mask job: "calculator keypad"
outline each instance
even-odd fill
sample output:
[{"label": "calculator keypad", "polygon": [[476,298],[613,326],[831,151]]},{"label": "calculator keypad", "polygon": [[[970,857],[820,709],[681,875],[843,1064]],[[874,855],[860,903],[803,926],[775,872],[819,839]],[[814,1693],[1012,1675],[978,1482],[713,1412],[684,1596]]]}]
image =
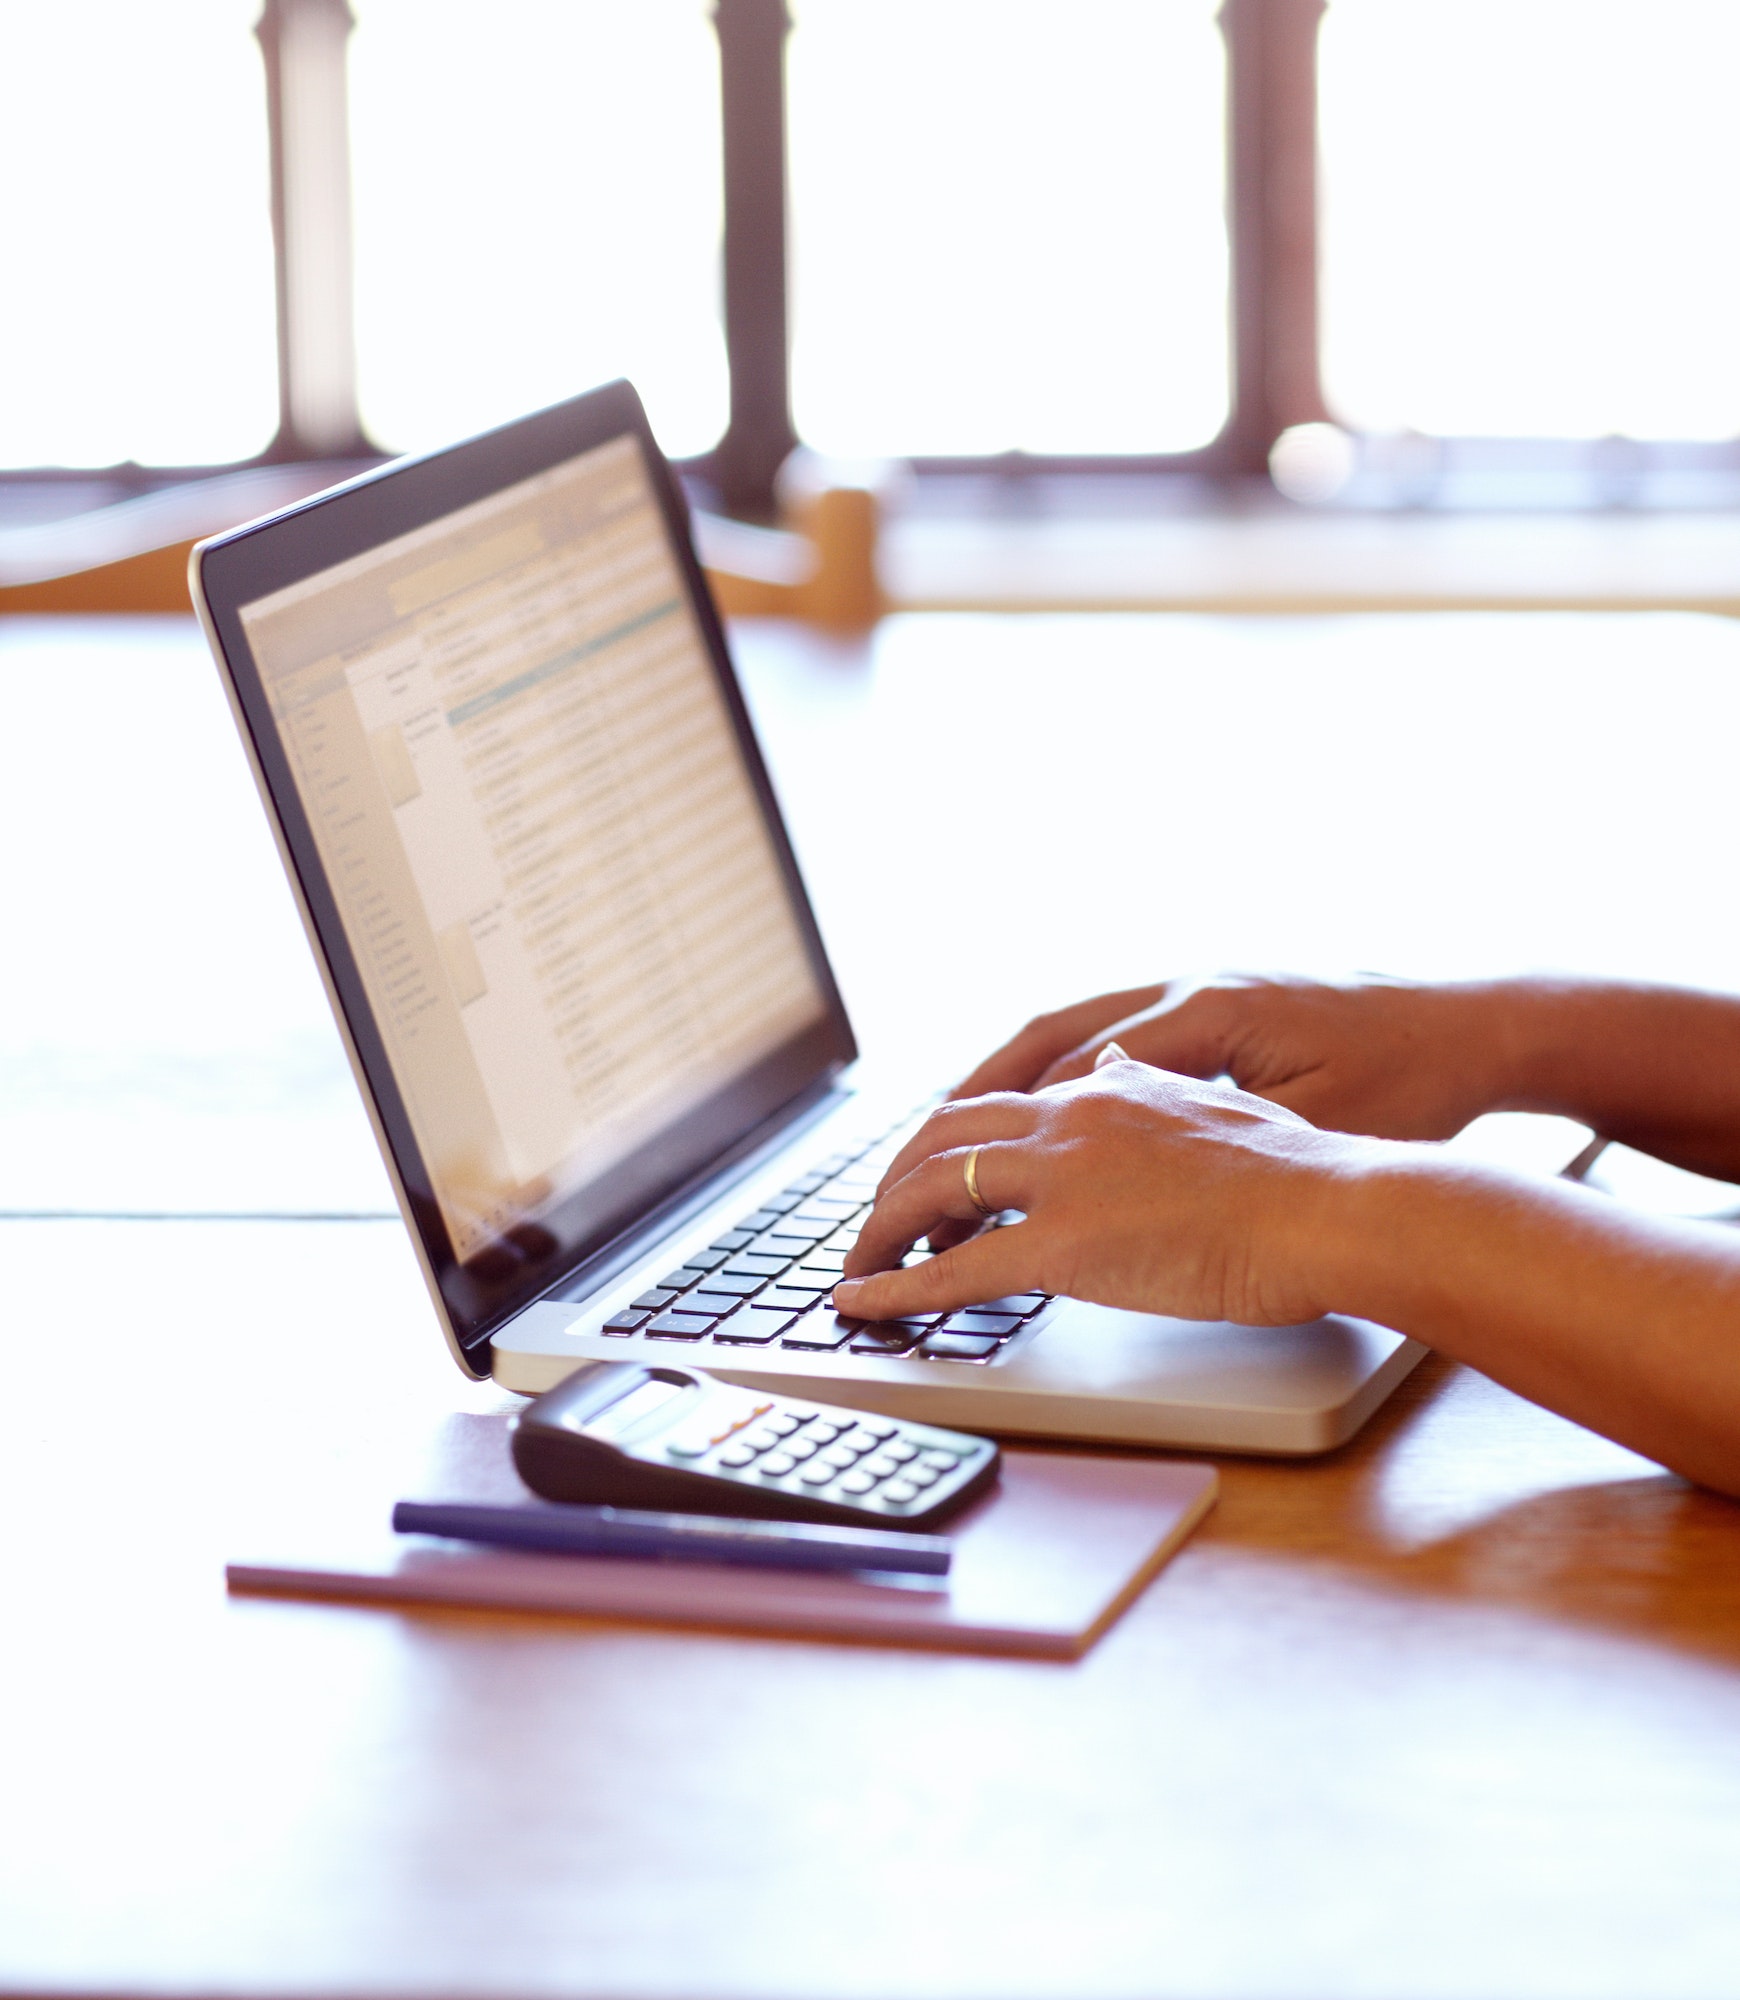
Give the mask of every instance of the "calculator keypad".
[{"label": "calculator keypad", "polygon": [[762,1485],[789,1482],[788,1490],[869,1513],[884,1514],[936,1503],[939,1488],[973,1477],[993,1448],[980,1440],[903,1425],[875,1416],[733,1396],[715,1420],[704,1405],[699,1429],[688,1426],[666,1442],[648,1444],[647,1456],[663,1456],[668,1464],[703,1474],[724,1474]]}]

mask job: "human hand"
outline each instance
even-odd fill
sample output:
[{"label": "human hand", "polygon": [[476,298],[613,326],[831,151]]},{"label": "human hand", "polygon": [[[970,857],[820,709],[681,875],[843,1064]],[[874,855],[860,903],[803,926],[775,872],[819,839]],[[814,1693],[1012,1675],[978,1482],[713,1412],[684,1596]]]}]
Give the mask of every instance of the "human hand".
[{"label": "human hand", "polygon": [[1231,1077],[1241,1088],[1287,1108],[1325,1129],[1407,1139],[1444,1139],[1504,1100],[1510,988],[1492,983],[1432,986],[1368,976],[1342,982],[1235,974],[1206,979],[1180,979],[1094,998],[1034,1020],[961,1082],[954,1096],[968,1099],[999,1091],[1033,1091],[1088,1075],[1100,1051],[1113,1039],[1136,1060],[1192,1078]]},{"label": "human hand", "polygon": [[[1028,1095],[1007,1091],[943,1105],[901,1151],[884,1177],[833,1298],[839,1311],[868,1319],[943,1310],[1021,1291],[1040,1290],[1122,1307],[1249,1324],[1292,1324],[1331,1309],[1322,1276],[1331,1235],[1325,1213],[1343,1174],[1356,1166],[1362,1142],[1318,1131],[1290,1111],[1222,1084],[1198,1082],[1135,1062],[1114,1047],[1090,1075]],[[990,1210],[1022,1210],[1023,1221],[972,1235],[910,1270],[895,1268],[920,1237],[946,1242],[982,1219],[968,1194],[964,1167],[975,1150],[978,1189]]]}]

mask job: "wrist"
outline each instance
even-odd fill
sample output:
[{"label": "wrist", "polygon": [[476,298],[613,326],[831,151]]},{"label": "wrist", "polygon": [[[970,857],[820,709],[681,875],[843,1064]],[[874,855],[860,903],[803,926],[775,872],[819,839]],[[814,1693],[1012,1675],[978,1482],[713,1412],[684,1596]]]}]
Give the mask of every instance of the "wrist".
[{"label": "wrist", "polygon": [[1371,1317],[1358,1302],[1373,1288],[1372,1247],[1386,1240],[1384,1209],[1395,1164],[1412,1156],[1436,1153],[1436,1148],[1421,1144],[1320,1131],[1312,1133],[1295,1159],[1290,1198],[1284,1208],[1268,1268],[1286,1274],[1289,1291],[1311,1301],[1313,1314],[1342,1312]]}]

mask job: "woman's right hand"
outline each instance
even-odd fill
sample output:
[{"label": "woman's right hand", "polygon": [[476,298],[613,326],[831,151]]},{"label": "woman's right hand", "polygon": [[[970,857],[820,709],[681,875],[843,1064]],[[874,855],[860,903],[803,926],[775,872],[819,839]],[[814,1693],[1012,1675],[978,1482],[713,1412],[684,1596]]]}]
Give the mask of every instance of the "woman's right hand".
[{"label": "woman's right hand", "polygon": [[1445,1139],[1508,1099],[1517,1016],[1526,990],[1522,982],[1426,985],[1369,976],[1342,982],[1251,975],[1176,980],[1100,996],[1037,1018],[963,1080],[952,1096],[965,1099],[996,1091],[1031,1091],[1089,1074],[1101,1049],[1113,1039],[1137,1061],[1192,1078],[1230,1077],[1241,1088],[1295,1112],[1320,1128],[1397,1139]]}]

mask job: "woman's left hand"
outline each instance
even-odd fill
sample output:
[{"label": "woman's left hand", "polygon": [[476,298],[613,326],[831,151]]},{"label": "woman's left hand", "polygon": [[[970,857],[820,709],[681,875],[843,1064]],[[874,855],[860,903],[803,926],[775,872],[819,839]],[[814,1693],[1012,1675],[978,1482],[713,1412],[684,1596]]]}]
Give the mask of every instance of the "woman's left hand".
[{"label": "woman's left hand", "polygon": [[[1130,1060],[1113,1044],[1091,1075],[1030,1094],[998,1093],[942,1105],[903,1149],[884,1177],[833,1298],[839,1311],[868,1320],[935,1312],[1031,1289],[1187,1318],[1257,1324],[1294,1324],[1333,1309],[1325,1290],[1335,1192],[1373,1142],[1320,1131],[1284,1108],[1228,1086],[1188,1079]],[[1019,1223],[967,1235],[982,1220],[969,1195],[965,1169],[973,1153],[978,1189],[986,1210],[1021,1210]],[[913,1269],[897,1269],[909,1248],[924,1237],[951,1246]]]}]

